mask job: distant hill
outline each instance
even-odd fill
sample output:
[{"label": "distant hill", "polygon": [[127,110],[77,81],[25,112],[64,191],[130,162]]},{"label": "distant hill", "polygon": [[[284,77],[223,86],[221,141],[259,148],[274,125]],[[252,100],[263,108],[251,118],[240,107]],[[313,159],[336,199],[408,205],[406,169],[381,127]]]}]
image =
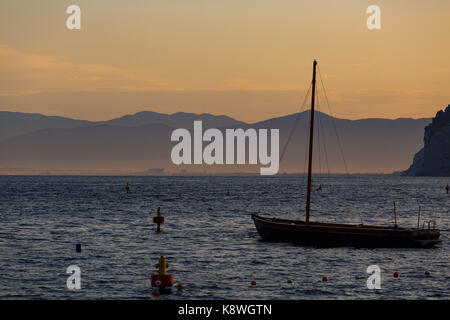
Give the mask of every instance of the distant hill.
[{"label": "distant hill", "polygon": [[112,125],[125,126],[130,127],[154,123],[163,124],[175,128],[191,127],[194,120],[203,120],[203,126],[208,128],[233,127],[246,124],[230,117],[222,115],[201,114],[187,113],[180,112],[172,114],[165,114],[148,111],[143,111],[132,115],[128,115],[107,121],[102,123]]},{"label": "distant hill", "polygon": [[56,116],[47,116],[40,114],[0,111],[0,141],[43,129],[70,128],[74,128],[91,125],[98,125],[100,124],[118,126],[132,127],[155,123],[163,124],[175,128],[192,126],[193,120],[202,120],[205,127],[232,127],[246,124],[230,117],[222,115],[217,116],[209,114],[204,114],[184,113],[180,112],[172,114],[165,114],[148,111],[143,111],[132,115],[128,115],[107,121],[100,121],[96,122],[83,120],[76,120],[68,118]]},{"label": "distant hill", "polygon": [[4,111],[0,111],[0,141],[10,138],[42,129],[53,128],[73,128],[88,125],[92,122],[83,120],[76,120],[68,118],[56,116],[47,116],[40,114],[25,113]]},{"label": "distant hill", "polygon": [[112,170],[121,168],[127,171],[137,168],[146,168],[153,165],[164,167],[167,163],[167,153],[170,147],[167,140],[173,129],[161,124],[149,124],[135,127],[125,127],[106,125],[93,125],[76,128],[62,129],[45,129],[10,139],[0,143],[0,148],[2,156],[0,160],[0,167],[11,167],[62,170],[66,169],[79,170]]},{"label": "distant hill", "polygon": [[[377,118],[356,120],[339,119],[316,111],[315,131],[314,162],[316,171],[327,172],[326,161],[328,160],[330,172],[346,173],[346,169],[339,146],[341,144],[348,171],[356,173],[388,173],[402,169],[420,144],[423,129],[431,120],[426,118],[422,119],[408,119],[402,118],[394,120]],[[280,150],[284,146],[290,131],[298,117],[298,124],[280,167],[287,171],[303,171],[305,154],[307,147],[307,139],[309,127],[310,111],[305,111],[299,115],[295,114],[268,120],[251,125],[263,128],[280,128]],[[316,131],[318,127],[320,134]]]},{"label": "distant hill", "polygon": [[[171,163],[170,152],[173,144],[170,140],[171,133],[176,127],[191,128],[194,120],[203,120],[203,127],[230,128],[280,128],[280,155],[296,119],[298,124],[280,166],[280,172],[303,172],[306,147],[306,141],[309,124],[309,111],[266,120],[252,124],[247,124],[225,116],[216,116],[207,114],[177,113],[170,115],[145,111],[103,122],[94,122],[55,117],[22,114],[16,115],[15,125],[18,127],[4,135],[0,143],[0,169],[4,172],[8,172],[8,168],[31,168],[35,170],[88,170],[92,172],[103,170],[119,170],[127,172],[145,171],[149,168],[163,168],[173,171],[180,169]],[[431,119],[371,119],[353,120],[339,119],[317,112],[316,119],[316,128],[321,129],[320,134],[316,134],[314,168],[316,172],[346,172],[334,128],[337,129],[349,171],[354,172],[374,173],[378,172],[387,173],[402,169],[407,166],[414,153],[420,148],[424,127],[430,123]],[[259,172],[259,166],[184,166],[189,172]],[[14,117],[13,113],[2,112],[0,116],[6,124],[6,117]],[[31,126],[30,119],[36,119],[36,123]]]}]

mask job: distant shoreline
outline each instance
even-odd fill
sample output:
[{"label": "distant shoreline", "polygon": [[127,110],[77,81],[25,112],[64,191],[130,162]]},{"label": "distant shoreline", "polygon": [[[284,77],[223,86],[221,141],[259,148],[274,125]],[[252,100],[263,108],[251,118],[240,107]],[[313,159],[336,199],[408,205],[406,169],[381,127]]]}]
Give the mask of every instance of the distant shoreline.
[{"label": "distant shoreline", "polygon": [[[96,173],[89,174],[85,173],[72,173],[50,174],[46,174],[32,173],[28,174],[20,173],[0,173],[0,176],[34,176],[53,177],[63,176],[96,177],[194,177],[221,176],[225,177],[234,176],[262,176],[258,173],[207,173],[203,174],[197,173],[175,174],[132,174],[134,173],[124,174],[126,173],[121,174],[105,173],[106,174]],[[401,176],[396,173],[332,173],[328,174],[324,173],[317,174],[312,174],[315,176],[319,176],[323,177],[330,176],[344,176],[348,175],[353,176],[383,175],[390,176]],[[308,173],[283,173],[275,175],[268,177],[293,176],[306,176]]]}]

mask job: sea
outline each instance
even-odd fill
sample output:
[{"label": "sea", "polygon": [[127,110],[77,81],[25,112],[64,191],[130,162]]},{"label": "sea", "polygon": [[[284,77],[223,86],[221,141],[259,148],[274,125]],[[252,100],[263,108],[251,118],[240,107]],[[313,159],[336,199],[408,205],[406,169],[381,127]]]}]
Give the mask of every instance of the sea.
[{"label": "sea", "polygon": [[[397,209],[397,225],[417,229],[419,205],[421,209],[420,227],[432,220],[441,231],[442,243],[431,249],[394,249],[316,248],[283,243],[269,243],[261,240],[250,217],[252,213],[279,218],[304,219],[306,180],[305,175],[247,176],[3,176],[0,181],[0,299],[184,299],[284,299],[288,300],[337,299],[450,299],[450,195],[444,191],[449,178],[427,177],[404,177],[393,175],[317,175],[313,181],[311,221],[393,226],[394,222],[394,201]],[[150,282],[151,275],[158,273],[155,265],[162,254],[168,262],[168,272],[174,275],[175,285],[182,284],[184,289],[173,288],[172,292],[155,297]],[[67,285],[69,266],[79,266],[81,288],[71,291]],[[380,289],[368,289],[368,266],[379,266],[381,280]],[[158,206],[166,220],[159,234],[153,221]],[[76,244],[81,244],[81,252],[76,252]],[[129,193],[124,187],[129,183]]]}]

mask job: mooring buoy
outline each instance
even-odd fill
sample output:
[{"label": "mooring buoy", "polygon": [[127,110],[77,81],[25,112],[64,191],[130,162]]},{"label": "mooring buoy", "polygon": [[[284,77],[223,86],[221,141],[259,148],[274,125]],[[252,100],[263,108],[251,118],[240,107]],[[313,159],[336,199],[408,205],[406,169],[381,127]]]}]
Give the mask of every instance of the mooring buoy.
[{"label": "mooring buoy", "polygon": [[156,225],[157,223],[157,232],[161,232],[161,223],[162,225],[165,221],[165,219],[162,215],[161,217],[161,210],[159,206],[157,209],[157,216],[153,217],[153,221]]},{"label": "mooring buoy", "polygon": [[157,264],[155,264],[155,267],[158,268],[158,274],[153,274],[151,277],[151,286],[161,288],[159,289],[164,290],[164,288],[168,288],[172,287],[174,282],[174,278],[173,274],[166,274],[166,271],[169,265],[168,264],[164,256],[160,256],[159,260]]}]

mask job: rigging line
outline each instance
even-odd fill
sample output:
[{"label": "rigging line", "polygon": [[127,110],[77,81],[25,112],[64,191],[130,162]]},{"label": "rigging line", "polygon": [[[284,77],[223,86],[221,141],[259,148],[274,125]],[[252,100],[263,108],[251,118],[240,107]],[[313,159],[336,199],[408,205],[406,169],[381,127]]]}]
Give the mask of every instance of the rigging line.
[{"label": "rigging line", "polygon": [[[342,146],[340,139],[340,137],[337,130],[334,117],[332,112],[326,92],[325,86],[324,85],[319,67],[317,67],[321,84],[323,89],[328,108],[330,112],[330,115],[332,119],[333,126],[337,139],[339,148],[343,161],[346,173],[347,179],[350,176],[346,162]],[[363,222],[361,212],[358,209],[358,213],[362,226]]]},{"label": "rigging line", "polygon": [[[327,177],[329,178],[330,171],[329,168],[328,157],[326,147],[326,140],[325,133],[323,125],[325,115],[324,115],[320,109],[320,105],[319,100],[318,98],[318,123],[319,131],[318,129],[319,135],[319,141],[321,144],[319,143],[319,151],[322,147],[323,148],[324,166],[325,164]],[[321,180],[323,184],[323,176]],[[322,171],[319,172],[322,174]],[[319,97],[319,93],[317,96]],[[324,172],[325,174],[325,169]]]},{"label": "rigging line", "polygon": [[[319,187],[321,184],[321,175],[322,171],[321,158],[321,148],[320,141],[321,143],[320,129],[318,124],[317,127],[317,147],[318,153],[319,171],[318,178],[317,178]],[[320,107],[318,89],[317,91],[316,99],[317,113],[317,121],[319,124],[320,120]]]},{"label": "rigging line", "polygon": [[320,69],[318,66],[318,71],[320,80],[321,82],[328,108],[330,112],[330,115],[332,118],[333,127],[337,138],[338,144],[340,151],[344,164],[345,170],[347,175],[349,175],[349,173],[348,169],[344,155],[342,146],[341,142],[336,126],[334,117],[332,113],[328,98],[326,92],[321,75]]},{"label": "rigging line", "polygon": [[304,151],[303,172],[302,170],[302,185],[303,187],[306,183],[307,174],[306,172],[307,162],[308,148],[308,144],[310,132],[309,129],[308,131],[306,126],[305,128],[306,132],[305,136]]},{"label": "rigging line", "polygon": [[[303,170],[303,174],[302,172],[303,177],[302,181],[302,185],[305,185],[307,176],[306,173],[307,160],[308,150],[308,142],[310,138],[310,130],[306,130],[309,128],[305,127],[306,131],[306,135],[305,136],[306,140],[305,141],[304,156],[304,160],[303,165],[304,163]],[[312,86],[312,81],[310,87],[308,91],[310,91]],[[311,111],[311,105],[310,107],[310,113]],[[316,87],[316,92],[317,90],[317,85]],[[311,94],[315,94],[315,91],[314,93]]]},{"label": "rigging line", "polygon": [[307,149],[309,138],[309,130],[306,130],[307,132],[305,136],[306,140],[305,139],[304,163],[303,161],[304,167],[303,165],[303,170],[302,175],[303,173],[302,185],[304,185],[306,177],[306,172],[307,156],[308,152]]},{"label": "rigging line", "polygon": [[327,175],[329,179],[330,173],[330,167],[328,161],[327,146],[326,142],[325,133],[323,125],[324,120],[322,119],[326,116],[322,115],[319,118],[319,124],[322,136],[323,151],[325,158],[325,164],[327,168]]},{"label": "rigging line", "polygon": [[323,146],[324,154],[325,158],[325,162],[327,170],[327,174],[329,178],[330,172],[328,158],[327,152],[326,143],[325,133],[323,125],[325,115],[321,113],[319,113],[318,119],[319,119],[318,123],[320,127],[321,139]]},{"label": "rigging line", "polygon": [[[321,110],[321,106],[319,98],[321,94],[317,93],[317,116],[318,121],[317,125],[318,129],[318,138],[319,160],[319,190],[321,190],[324,179],[322,176],[322,162],[326,168],[326,172],[324,167],[324,173],[327,173],[327,177],[329,178],[329,171],[328,158],[326,148],[326,142],[325,133],[323,125],[323,121],[324,115]],[[323,147],[323,153],[321,152]]]},{"label": "rigging line", "polygon": [[301,114],[305,108],[305,103],[309,95],[309,93],[311,89],[312,83],[311,83],[309,88],[307,91],[300,109],[299,113],[298,113],[293,126],[291,130],[289,135],[282,152],[280,158],[280,163],[284,157],[286,151],[289,143],[297,127]]}]

